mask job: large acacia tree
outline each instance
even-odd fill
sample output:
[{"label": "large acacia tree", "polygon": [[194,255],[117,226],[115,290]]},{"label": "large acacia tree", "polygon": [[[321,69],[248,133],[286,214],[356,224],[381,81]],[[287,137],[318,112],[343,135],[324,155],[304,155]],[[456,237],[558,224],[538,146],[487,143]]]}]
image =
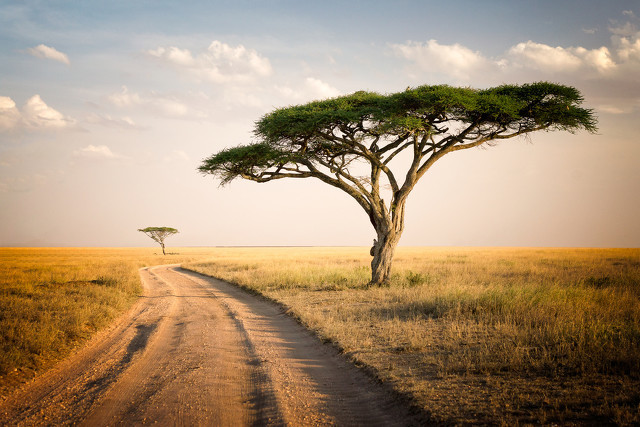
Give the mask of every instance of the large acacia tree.
[{"label": "large acacia tree", "polygon": [[560,130],[572,132],[583,129],[590,132],[596,132],[596,119],[592,110],[581,107],[583,96],[573,87],[543,82],[520,85],[505,85],[483,90],[445,86],[421,86],[401,92],[385,95],[362,91],[348,95],[301,105],[277,109],[261,118],[255,126],[256,143],[225,149],[203,160],[199,172],[219,177],[223,185],[238,177],[258,182],[264,182],[284,178],[316,178],[347,193],[364,209],[377,235],[371,250],[372,284],[381,284],[389,279],[394,251],[403,231],[406,201],[414,186],[433,164],[447,154],[543,130]]}]

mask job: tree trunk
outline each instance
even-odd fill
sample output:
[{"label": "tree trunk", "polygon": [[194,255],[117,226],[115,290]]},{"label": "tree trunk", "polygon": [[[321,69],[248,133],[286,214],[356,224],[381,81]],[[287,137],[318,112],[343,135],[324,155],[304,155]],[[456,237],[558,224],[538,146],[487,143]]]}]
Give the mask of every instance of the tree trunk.
[{"label": "tree trunk", "polygon": [[394,200],[392,201],[390,213],[382,210],[375,212],[370,215],[370,220],[376,231],[377,237],[371,250],[371,254],[373,258],[371,262],[372,276],[369,286],[378,286],[389,283],[391,272],[392,263],[396,247],[404,229],[404,212],[406,197],[396,198],[394,195]]},{"label": "tree trunk", "polygon": [[393,258],[395,250],[400,236],[391,230],[387,232],[378,232],[378,239],[374,241],[374,245],[371,250],[373,257],[371,262],[372,276],[369,286],[379,286],[388,283],[390,277]]},{"label": "tree trunk", "polygon": [[165,251],[165,247],[164,243],[161,243],[161,247],[162,249],[163,255],[166,255]]}]

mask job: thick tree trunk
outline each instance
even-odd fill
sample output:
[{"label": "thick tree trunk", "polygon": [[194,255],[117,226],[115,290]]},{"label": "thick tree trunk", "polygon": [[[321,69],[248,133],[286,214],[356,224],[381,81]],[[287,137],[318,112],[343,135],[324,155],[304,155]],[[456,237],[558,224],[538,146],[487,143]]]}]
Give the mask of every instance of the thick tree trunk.
[{"label": "thick tree trunk", "polygon": [[379,286],[384,284],[388,284],[390,278],[392,263],[396,247],[404,229],[404,211],[406,196],[398,199],[394,197],[390,212],[384,210],[380,210],[370,215],[371,222],[376,231],[377,237],[371,250],[371,254],[373,258],[371,262],[372,276],[369,286]]},{"label": "thick tree trunk", "polygon": [[388,283],[390,277],[393,258],[395,250],[400,236],[392,231],[387,232],[378,232],[378,239],[374,241],[374,245],[371,250],[373,257],[371,262],[372,276],[369,286],[379,286]]},{"label": "thick tree trunk", "polygon": [[166,255],[165,251],[165,247],[164,243],[161,243],[161,247],[163,252],[163,255]]}]

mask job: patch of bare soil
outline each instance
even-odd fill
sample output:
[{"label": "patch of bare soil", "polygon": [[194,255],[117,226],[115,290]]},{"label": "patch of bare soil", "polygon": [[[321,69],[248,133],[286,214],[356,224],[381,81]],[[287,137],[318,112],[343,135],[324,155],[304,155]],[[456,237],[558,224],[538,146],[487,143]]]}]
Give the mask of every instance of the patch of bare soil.
[{"label": "patch of bare soil", "polygon": [[159,266],[141,270],[145,294],[129,313],[109,330],[94,338],[88,346],[50,371],[14,393],[0,404],[0,425],[123,425],[155,423],[166,425],[417,425],[418,420],[384,388],[344,360],[334,348],[323,344],[278,307],[224,282],[183,270],[176,266]]}]

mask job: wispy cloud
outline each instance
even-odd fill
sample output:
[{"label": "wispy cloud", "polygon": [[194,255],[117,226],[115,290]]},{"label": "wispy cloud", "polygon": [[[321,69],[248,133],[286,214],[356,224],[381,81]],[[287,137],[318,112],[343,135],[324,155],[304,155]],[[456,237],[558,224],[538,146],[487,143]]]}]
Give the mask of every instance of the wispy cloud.
[{"label": "wispy cloud", "polygon": [[122,108],[133,108],[138,107],[166,117],[186,119],[202,119],[207,117],[207,113],[192,107],[193,103],[199,101],[197,96],[184,95],[191,99],[185,100],[178,96],[152,93],[142,95],[135,92],[130,92],[127,86],[122,86],[121,91],[108,96],[108,100],[117,107]]},{"label": "wispy cloud", "polygon": [[112,152],[108,146],[104,145],[100,145],[96,146],[92,145],[89,145],[85,147],[78,150],[74,151],[74,157],[80,158],[95,159],[123,159],[127,157]]},{"label": "wispy cloud", "polygon": [[141,127],[136,124],[134,120],[129,117],[124,117],[120,118],[114,117],[108,114],[101,114],[91,113],[86,116],[85,121],[92,124],[98,124],[106,127],[124,129],[140,129]]},{"label": "wispy cloud", "polygon": [[43,44],[38,45],[38,46],[28,49],[27,52],[36,57],[47,59],[49,59],[63,63],[67,65],[71,65],[68,57],[65,53],[61,52],[54,48]]},{"label": "wispy cloud", "polygon": [[247,48],[243,45],[231,46],[215,39],[205,51],[193,55],[190,50],[173,46],[169,47],[160,47],[146,52],[151,56],[187,72],[199,79],[217,83],[240,82],[251,81],[259,77],[267,76],[272,73],[272,68],[269,60],[261,55],[256,50]]},{"label": "wispy cloud", "polygon": [[21,176],[16,176],[0,178],[0,193],[8,193],[12,192],[19,193],[24,193],[29,192],[49,182],[51,177],[40,173],[34,173]]}]

